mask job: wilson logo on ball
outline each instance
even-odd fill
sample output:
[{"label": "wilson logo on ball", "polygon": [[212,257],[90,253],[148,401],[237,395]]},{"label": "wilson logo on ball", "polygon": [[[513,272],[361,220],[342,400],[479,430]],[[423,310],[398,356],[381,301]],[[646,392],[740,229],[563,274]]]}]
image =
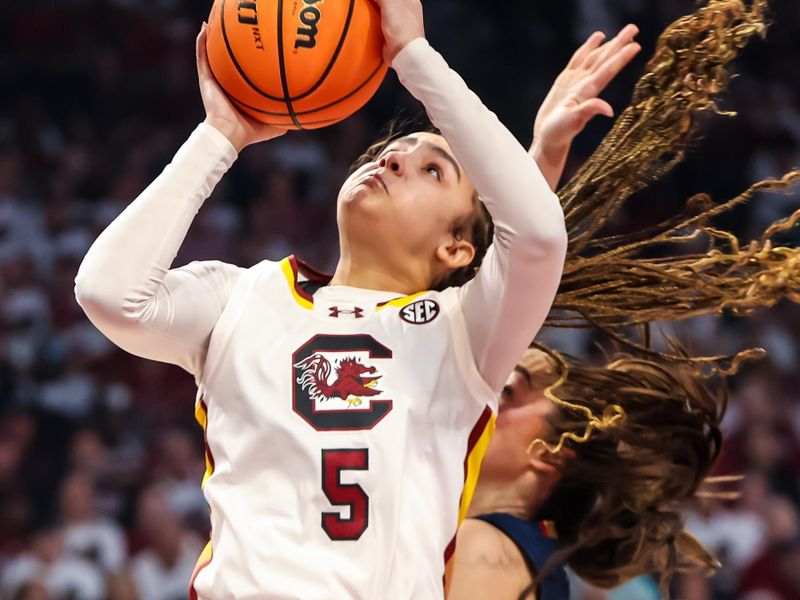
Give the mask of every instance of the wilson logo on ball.
[{"label": "wilson logo on ball", "polygon": [[432,322],[438,316],[440,309],[438,303],[432,300],[427,299],[417,301],[404,307],[400,311],[400,317],[406,322],[412,324],[426,324]]},{"label": "wilson logo on ball", "polygon": [[297,30],[297,37],[294,45],[295,49],[304,48],[314,48],[316,45],[316,39],[318,32],[318,25],[322,15],[320,9],[315,5],[323,2],[325,0],[303,0],[304,7],[299,14],[300,26]]},{"label": "wilson logo on ball", "polygon": [[249,25],[258,25],[257,3],[253,1],[240,1],[238,4],[238,9],[237,14],[239,23]]},{"label": "wilson logo on ball", "polygon": [[252,33],[254,46],[257,50],[264,51],[264,46],[259,27],[257,3],[253,1],[247,1],[243,0],[238,3],[237,13],[238,23],[250,26]]}]

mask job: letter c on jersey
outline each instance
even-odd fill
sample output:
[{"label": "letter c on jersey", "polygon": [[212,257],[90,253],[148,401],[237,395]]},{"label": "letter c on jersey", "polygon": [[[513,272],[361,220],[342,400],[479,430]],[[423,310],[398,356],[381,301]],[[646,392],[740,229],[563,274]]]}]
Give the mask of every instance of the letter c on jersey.
[{"label": "letter c on jersey", "polygon": [[[370,430],[392,410],[392,399],[370,400],[369,397],[380,393],[375,387],[380,377],[377,367],[364,365],[353,355],[367,353],[370,360],[392,359],[392,351],[367,334],[347,335],[319,335],[313,337],[294,352],[292,358],[293,410],[317,431]],[[356,408],[321,410],[317,409],[317,402],[331,401],[335,398],[347,401],[352,396],[363,396],[368,408]],[[343,358],[335,368],[321,353],[335,353]]]}]

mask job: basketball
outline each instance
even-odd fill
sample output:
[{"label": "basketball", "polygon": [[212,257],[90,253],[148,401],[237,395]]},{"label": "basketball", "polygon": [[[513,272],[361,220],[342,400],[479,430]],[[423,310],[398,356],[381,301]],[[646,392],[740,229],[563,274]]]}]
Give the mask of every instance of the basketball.
[{"label": "basketball", "polygon": [[210,13],[207,46],[210,66],[217,81],[240,110],[262,122],[292,129],[313,129],[333,124],[356,112],[372,97],[385,77],[388,68],[383,59],[383,43],[379,10],[371,0],[216,0]]}]

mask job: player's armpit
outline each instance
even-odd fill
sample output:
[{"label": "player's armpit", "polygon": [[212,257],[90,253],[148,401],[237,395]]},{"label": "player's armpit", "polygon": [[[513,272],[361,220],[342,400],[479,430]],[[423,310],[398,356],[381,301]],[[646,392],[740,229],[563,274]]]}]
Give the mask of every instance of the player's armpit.
[{"label": "player's armpit", "polygon": [[110,303],[101,293],[99,298],[94,297],[90,286],[82,287],[77,299],[90,320],[112,341],[124,350],[141,357],[177,365],[196,375],[202,368],[210,336],[225,306],[242,269],[217,261],[192,262],[183,268],[169,270],[152,293],[129,296]]},{"label": "player's armpit", "polygon": [[[531,576],[525,559],[512,541],[494,526],[476,519],[466,519],[458,530],[456,549],[448,583],[447,600],[474,600],[478,598],[490,598],[494,600],[518,600],[520,596],[531,584]],[[524,600],[532,600],[536,597],[529,593]]]}]

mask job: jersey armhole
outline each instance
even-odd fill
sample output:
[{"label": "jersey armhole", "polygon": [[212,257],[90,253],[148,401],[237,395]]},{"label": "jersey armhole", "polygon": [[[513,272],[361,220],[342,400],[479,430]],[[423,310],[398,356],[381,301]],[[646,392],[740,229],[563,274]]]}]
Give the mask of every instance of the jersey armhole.
[{"label": "jersey armhole", "polygon": [[[202,365],[195,379],[198,389],[204,386],[213,376],[217,362],[216,357],[223,353],[229,342],[235,326],[244,310],[256,284],[261,279],[271,277],[280,272],[280,263],[265,260],[248,269],[244,269],[231,291],[230,297],[211,334],[208,350]],[[212,345],[214,350],[212,357]],[[233,315],[232,311],[237,311]],[[224,331],[219,327],[224,327]]]}]

